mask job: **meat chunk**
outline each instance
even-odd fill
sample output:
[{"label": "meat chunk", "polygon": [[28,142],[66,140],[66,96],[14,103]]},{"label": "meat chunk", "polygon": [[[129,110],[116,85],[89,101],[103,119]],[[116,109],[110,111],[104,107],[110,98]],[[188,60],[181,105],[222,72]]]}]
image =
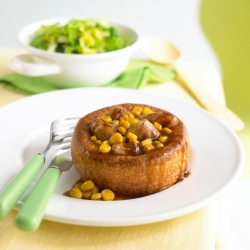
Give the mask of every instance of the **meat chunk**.
[{"label": "meat chunk", "polygon": [[140,153],[140,149],[138,145],[136,144],[128,143],[120,142],[122,143],[117,143],[112,145],[112,153],[127,156],[131,156],[138,155]]},{"label": "meat chunk", "polygon": [[140,140],[140,141],[148,138],[151,139],[156,139],[158,138],[160,134],[158,130],[154,127],[152,123],[150,123],[147,119],[143,119],[140,121],[128,130],[127,132],[130,132],[136,135],[137,135],[138,140]]},{"label": "meat chunk", "polygon": [[105,123],[103,124],[102,124],[96,127],[95,132],[95,134],[96,138],[102,141],[109,140],[112,135],[117,132],[116,128],[110,124]]},{"label": "meat chunk", "polygon": [[96,128],[100,125],[104,124],[104,122],[99,116],[95,116],[91,122],[90,123],[90,128],[93,133],[95,133]]},{"label": "meat chunk", "polygon": [[127,111],[126,109],[119,106],[113,106],[110,112],[109,111],[109,116],[110,116],[112,120],[118,120],[120,116],[126,113]]},{"label": "meat chunk", "polygon": [[163,112],[154,112],[152,113],[141,115],[138,117],[140,120],[145,119],[152,123],[157,122],[161,124],[163,126],[169,127],[169,128],[173,127],[178,124],[178,120],[177,117],[171,114],[167,114]]}]

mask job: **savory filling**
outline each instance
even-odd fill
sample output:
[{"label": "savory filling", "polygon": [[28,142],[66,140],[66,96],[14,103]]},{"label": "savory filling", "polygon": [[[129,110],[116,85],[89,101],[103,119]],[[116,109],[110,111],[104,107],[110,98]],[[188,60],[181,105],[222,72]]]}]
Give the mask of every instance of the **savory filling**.
[{"label": "savory filling", "polygon": [[[152,111],[155,109],[148,106],[140,106],[135,105],[129,110],[121,106],[116,105],[110,108],[109,111],[94,117],[89,124],[89,137],[92,142],[98,145],[98,149],[101,154],[107,154],[127,156],[137,156],[149,153],[155,150],[159,150],[175,139],[175,133],[173,127],[178,124],[178,118],[169,112],[159,111]],[[114,190],[100,188],[91,180],[85,180],[81,179],[68,191],[66,195],[79,199],[100,200],[109,201],[119,199],[114,193]],[[178,178],[176,182],[180,181],[185,177],[183,174],[182,179]]]},{"label": "savory filling", "polygon": [[132,110],[128,110],[119,106],[113,106],[109,113],[97,116],[90,122],[90,129],[92,133],[91,140],[95,143],[99,145],[99,152],[104,153],[110,153],[120,155],[128,155],[133,156],[150,152],[150,151],[162,148],[169,142],[172,132],[171,128],[178,123],[178,119],[172,115],[166,115],[166,113],[160,112],[154,112],[148,107],[142,108],[136,105]]}]

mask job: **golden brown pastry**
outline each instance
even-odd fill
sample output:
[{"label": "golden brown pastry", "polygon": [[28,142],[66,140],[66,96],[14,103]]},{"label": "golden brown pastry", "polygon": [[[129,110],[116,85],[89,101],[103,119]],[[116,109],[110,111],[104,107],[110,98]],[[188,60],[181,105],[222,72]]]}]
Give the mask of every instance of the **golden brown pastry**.
[{"label": "golden brown pastry", "polygon": [[74,132],[71,145],[72,159],[76,169],[84,180],[93,180],[100,189],[110,189],[117,195],[138,197],[154,193],[160,191],[173,185],[187,172],[189,159],[189,141],[187,129],[182,121],[174,115],[167,111],[147,105],[141,104],[133,104],[127,103],[103,108],[88,114],[79,120]]}]

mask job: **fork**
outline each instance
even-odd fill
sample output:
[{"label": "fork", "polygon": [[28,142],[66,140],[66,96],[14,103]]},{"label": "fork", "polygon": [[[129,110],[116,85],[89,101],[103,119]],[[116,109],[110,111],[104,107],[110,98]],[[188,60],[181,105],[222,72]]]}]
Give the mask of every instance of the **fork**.
[{"label": "fork", "polygon": [[61,118],[52,122],[50,129],[50,139],[48,144],[42,152],[38,153],[30,159],[30,160],[8,185],[2,192],[0,195],[0,221],[4,219],[9,213],[12,209],[28,188],[36,176],[42,168],[45,162],[46,157],[49,150],[55,150],[57,156],[58,155],[70,150],[71,140],[75,126],[79,118]]}]

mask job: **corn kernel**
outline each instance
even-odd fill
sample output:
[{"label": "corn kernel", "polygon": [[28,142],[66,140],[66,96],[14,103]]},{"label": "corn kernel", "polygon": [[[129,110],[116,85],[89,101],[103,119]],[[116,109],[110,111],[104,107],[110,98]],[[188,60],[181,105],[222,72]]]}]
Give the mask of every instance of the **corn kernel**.
[{"label": "corn kernel", "polygon": [[128,121],[129,119],[127,114],[122,114],[124,115],[121,115],[119,119],[120,121],[125,120],[123,121]]},{"label": "corn kernel", "polygon": [[99,190],[98,186],[95,185],[91,190],[92,195],[99,192]]},{"label": "corn kernel", "polygon": [[125,134],[126,133],[126,129],[125,128],[120,126],[119,128],[118,126],[118,130],[121,134]]},{"label": "corn kernel", "polygon": [[132,114],[136,115],[134,116],[139,116],[141,114],[142,110],[142,108],[137,106],[135,106],[132,111]]},{"label": "corn kernel", "polygon": [[112,118],[108,116],[104,115],[102,115],[101,118],[104,122],[111,122],[112,120]]},{"label": "corn kernel", "polygon": [[121,134],[120,133],[116,133],[112,135],[110,139],[110,143],[111,145],[116,143],[123,142],[123,138]]},{"label": "corn kernel", "polygon": [[152,144],[151,138],[150,140],[149,138],[144,140],[141,142],[142,147],[143,147],[148,144]]},{"label": "corn kernel", "polygon": [[110,141],[108,140],[106,140],[101,143],[104,144],[109,145],[110,143]]},{"label": "corn kernel", "polygon": [[82,193],[79,188],[74,187],[74,188],[71,189],[70,194],[71,197],[81,199],[82,197]]},{"label": "corn kernel", "polygon": [[115,194],[109,189],[105,189],[101,192],[103,200],[107,201],[111,201],[114,200],[115,196]]},{"label": "corn kernel", "polygon": [[100,140],[98,140],[94,142],[97,144],[100,145],[102,144],[102,141]]},{"label": "corn kernel", "polygon": [[153,113],[153,111],[148,107],[144,107],[142,111],[142,114],[146,114]]},{"label": "corn kernel", "polygon": [[129,120],[130,119],[131,119],[135,118],[134,114],[130,113],[128,115]]},{"label": "corn kernel", "polygon": [[126,130],[130,128],[130,123],[127,121],[122,120],[120,123],[120,126],[125,128]]},{"label": "corn kernel", "polygon": [[160,135],[162,136],[159,136],[158,140],[160,140],[158,141],[164,144],[167,142],[168,137],[164,135]]},{"label": "corn kernel", "polygon": [[163,130],[162,129],[162,125],[160,123],[156,122],[153,123],[153,124],[155,128],[159,131]]},{"label": "corn kernel", "polygon": [[143,148],[144,153],[145,152],[149,152],[155,149],[155,147],[151,144],[146,144]]},{"label": "corn kernel", "polygon": [[100,200],[102,198],[102,194],[100,193],[94,193],[96,194],[92,194],[91,199],[92,200]]},{"label": "corn kernel", "polygon": [[155,140],[152,144],[155,146],[160,143],[158,140]]},{"label": "corn kernel", "polygon": [[139,141],[135,139],[129,139],[129,143],[138,144],[139,144]]},{"label": "corn kernel", "polygon": [[120,122],[118,121],[120,120],[113,120],[111,123],[116,127],[118,127]]},{"label": "corn kernel", "polygon": [[95,185],[93,181],[89,180],[87,181],[85,181],[81,186],[81,190],[84,192],[92,189]]},{"label": "corn kernel", "polygon": [[159,142],[159,143],[155,145],[155,148],[159,149],[160,148],[164,147],[164,145],[163,144]]},{"label": "corn kernel", "polygon": [[130,132],[129,131],[126,135],[126,138],[131,139],[137,140],[137,135],[134,134]]},{"label": "corn kernel", "polygon": [[137,122],[138,123],[139,120],[134,118],[131,119],[130,118],[128,122],[130,123],[130,127],[134,126]]},{"label": "corn kernel", "polygon": [[87,190],[89,191],[83,191],[82,194],[82,198],[86,199],[90,199],[91,195],[92,195],[91,190]]},{"label": "corn kernel", "polygon": [[99,148],[99,151],[102,153],[107,153],[111,151],[111,146],[109,144],[103,143],[102,143]]},{"label": "corn kernel", "polygon": [[80,189],[82,184],[84,183],[78,183],[73,186]]},{"label": "corn kernel", "polygon": [[95,136],[91,136],[91,141],[96,142],[97,140],[96,136],[94,135]]},{"label": "corn kernel", "polygon": [[162,130],[162,133],[166,135],[173,133],[172,132],[172,130],[166,127],[165,126]]}]

